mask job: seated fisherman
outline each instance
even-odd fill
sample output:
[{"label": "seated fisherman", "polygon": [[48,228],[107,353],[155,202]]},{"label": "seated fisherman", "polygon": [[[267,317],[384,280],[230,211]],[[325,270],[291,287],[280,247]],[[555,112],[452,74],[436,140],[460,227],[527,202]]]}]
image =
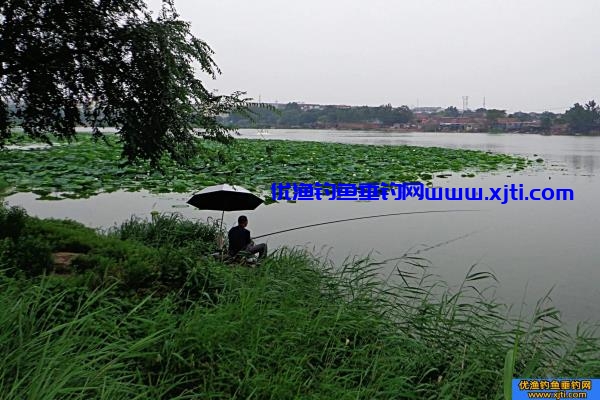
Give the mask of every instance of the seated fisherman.
[{"label": "seated fisherman", "polygon": [[251,240],[250,231],[246,229],[248,222],[247,216],[240,216],[238,219],[238,225],[230,229],[228,234],[229,246],[229,255],[232,257],[236,256],[239,252],[243,250],[251,254],[259,253],[259,260],[267,256],[267,245],[263,243],[257,245]]}]

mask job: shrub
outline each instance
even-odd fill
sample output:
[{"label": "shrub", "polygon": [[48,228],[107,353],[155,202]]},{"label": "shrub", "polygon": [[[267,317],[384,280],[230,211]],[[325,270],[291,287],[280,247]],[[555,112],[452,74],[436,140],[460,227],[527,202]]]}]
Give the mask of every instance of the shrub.
[{"label": "shrub", "polygon": [[14,267],[23,272],[27,276],[31,277],[43,274],[53,268],[53,264],[52,251],[50,245],[44,240],[38,237],[28,235],[20,238],[15,243],[11,257],[14,263]]},{"label": "shrub", "polygon": [[33,276],[41,274],[52,268],[53,264],[51,248],[46,240],[35,235],[30,235],[27,231],[27,227],[32,219],[28,217],[24,209],[17,207],[6,207],[2,205],[0,208],[0,256],[1,266],[8,269],[8,274],[13,275],[23,273],[27,276]]},{"label": "shrub", "polygon": [[0,206],[0,239],[10,238],[14,241],[20,236],[25,227],[27,219],[27,215],[24,209],[19,207],[13,207],[7,208],[3,206]]}]

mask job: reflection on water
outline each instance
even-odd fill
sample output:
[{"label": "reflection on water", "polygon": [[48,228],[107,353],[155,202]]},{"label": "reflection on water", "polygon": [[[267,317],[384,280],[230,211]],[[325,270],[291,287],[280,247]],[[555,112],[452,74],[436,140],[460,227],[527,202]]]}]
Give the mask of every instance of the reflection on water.
[{"label": "reflection on water", "polygon": [[[564,313],[564,320],[600,320],[600,245],[600,214],[597,200],[600,196],[600,187],[595,168],[600,158],[600,138],[580,137],[550,137],[534,135],[437,133],[391,133],[323,131],[271,131],[268,139],[311,140],[371,144],[402,144],[488,150],[545,159],[545,164],[520,173],[500,172],[480,175],[475,178],[463,178],[456,174],[448,179],[435,179],[433,185],[449,187],[502,187],[506,184],[523,184],[526,189],[548,187],[574,189],[575,201],[552,202],[512,201],[502,205],[498,202],[437,201],[379,201],[373,202],[313,201],[262,206],[254,211],[225,213],[225,223],[232,227],[240,214],[247,214],[250,220],[249,228],[255,236],[292,227],[340,219],[388,213],[431,210],[475,208],[479,212],[396,216],[341,223],[294,231],[266,237],[269,247],[302,245],[324,250],[337,263],[351,255],[372,253],[380,260],[398,257],[410,250],[414,251],[435,247],[420,253],[432,263],[432,272],[457,285],[473,263],[494,272],[500,281],[497,296],[519,303],[527,286],[526,299],[530,304],[554,286],[553,297],[555,303]],[[8,198],[9,203],[24,206],[31,214],[43,217],[72,218],[91,226],[109,227],[128,218],[133,214],[148,218],[151,211],[179,212],[189,218],[220,218],[220,212],[204,212],[185,206],[190,194],[151,195],[147,193],[116,192],[82,200],[36,201],[33,194],[16,194]],[[242,137],[257,138],[256,131],[242,131]],[[396,263],[391,263],[381,271],[387,275]]]},{"label": "reflection on water", "polygon": [[574,168],[590,174],[594,173],[594,164],[599,155],[592,155],[588,154],[584,155],[576,154],[566,156],[567,164],[572,166]]}]

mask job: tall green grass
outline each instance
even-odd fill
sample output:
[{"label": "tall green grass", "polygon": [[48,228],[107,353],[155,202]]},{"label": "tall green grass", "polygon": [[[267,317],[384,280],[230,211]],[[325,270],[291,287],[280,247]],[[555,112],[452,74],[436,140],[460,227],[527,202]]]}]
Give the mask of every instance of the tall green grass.
[{"label": "tall green grass", "polygon": [[115,236],[122,240],[129,240],[138,241],[152,247],[156,248],[160,247],[183,248],[195,255],[202,255],[217,250],[217,238],[219,226],[216,220],[211,223],[202,223],[185,219],[178,213],[170,214],[153,214],[151,220],[144,219],[139,217],[133,217],[129,220],[122,223],[119,227],[109,230],[109,235]]},{"label": "tall green grass", "polygon": [[[67,275],[55,275],[49,270],[34,277],[0,273],[0,399],[294,399],[501,399],[504,395],[503,382],[514,376],[600,376],[600,343],[594,327],[580,328],[573,335],[561,324],[558,312],[545,297],[530,316],[515,317],[508,307],[497,302],[486,289],[495,282],[492,274],[471,268],[460,287],[454,291],[420,265],[419,259],[401,259],[395,277],[382,281],[378,264],[366,258],[355,259],[338,266],[327,265],[303,251],[283,249],[268,257],[258,269],[225,265],[201,254],[187,258],[180,283],[168,285],[160,273],[142,287],[127,281],[127,269],[139,267],[126,260],[144,249],[152,256],[136,259],[136,263],[157,263],[164,248],[172,249],[170,262],[179,264],[189,243],[176,239],[191,227],[188,223],[171,218],[160,221],[130,221],[106,236],[96,234],[96,241],[112,264],[108,269],[100,265]],[[123,247],[111,260],[107,243],[120,243]],[[52,223],[33,219],[27,224],[47,226]],[[3,255],[0,266],[14,264]],[[86,244],[95,245],[89,237]]]},{"label": "tall green grass", "polygon": [[9,183],[4,180],[5,179],[0,178],[0,195],[10,187]]}]

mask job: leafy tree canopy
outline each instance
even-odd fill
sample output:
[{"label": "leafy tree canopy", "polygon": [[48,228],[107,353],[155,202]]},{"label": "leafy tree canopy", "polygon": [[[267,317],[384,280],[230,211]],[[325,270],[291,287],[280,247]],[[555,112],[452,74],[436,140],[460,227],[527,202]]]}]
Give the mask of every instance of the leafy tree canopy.
[{"label": "leafy tree canopy", "polygon": [[460,113],[458,109],[456,107],[452,106],[448,107],[444,110],[443,115],[447,117],[458,117]]},{"label": "leafy tree canopy", "polygon": [[492,118],[501,118],[506,117],[506,110],[494,109],[487,109],[486,112],[486,116]]},{"label": "leafy tree canopy", "polygon": [[554,113],[546,111],[541,114],[540,119],[540,124],[541,128],[545,131],[549,131],[554,123],[557,117]]},{"label": "leafy tree canopy", "polygon": [[576,102],[575,105],[565,112],[564,119],[569,125],[570,129],[574,132],[581,133],[587,133],[600,131],[600,108],[594,100],[591,100],[583,106]]},{"label": "leafy tree canopy", "polygon": [[234,111],[249,112],[241,91],[225,96],[209,92],[195,73],[194,65],[213,79],[220,72],[212,57],[213,53],[208,44],[192,35],[188,23],[180,20],[171,0],[165,0],[158,17],[153,17],[142,0],[3,0],[0,5],[0,147],[11,134],[11,127],[17,119],[27,135],[50,142],[50,135],[69,140],[74,138],[76,125],[90,126],[96,138],[103,137],[99,127],[116,126],[123,146],[123,155],[128,161],[149,160],[155,165],[165,153],[182,162],[194,153],[194,128],[199,128],[200,136],[225,142],[232,140],[232,129],[221,124],[217,118],[220,114]]},{"label": "leafy tree canopy", "polygon": [[529,121],[530,121],[533,119],[530,114],[523,112],[518,111],[508,116],[514,118],[522,122]]}]

